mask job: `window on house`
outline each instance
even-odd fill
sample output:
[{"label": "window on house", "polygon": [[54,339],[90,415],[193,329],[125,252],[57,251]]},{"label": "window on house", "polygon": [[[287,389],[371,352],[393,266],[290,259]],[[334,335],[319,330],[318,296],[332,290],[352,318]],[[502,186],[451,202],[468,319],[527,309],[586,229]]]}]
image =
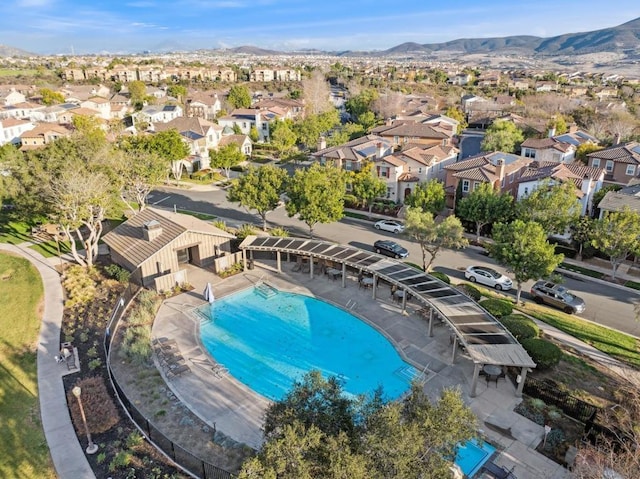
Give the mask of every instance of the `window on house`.
[{"label": "window on house", "polygon": [[523,152],[524,157],[534,159],[536,155],[536,150],[528,148],[525,148],[524,147]]},{"label": "window on house", "polygon": [[407,169],[408,173],[409,172],[413,171],[411,170],[411,166],[408,166]]},{"label": "window on house", "polygon": [[419,174],[422,174],[422,167],[420,167],[418,171]]},{"label": "window on house", "polygon": [[463,180],[462,183],[462,191],[465,192],[469,192],[470,183],[469,180]]},{"label": "window on house", "polygon": [[480,183],[478,182],[474,182],[473,185],[473,189],[476,190],[480,185]]},{"label": "window on house", "polygon": [[350,161],[346,161],[345,164],[345,170],[350,171],[353,169],[352,162]]},{"label": "window on house", "polygon": [[262,126],[262,128],[265,132],[268,128],[268,123],[263,123]]},{"label": "window on house", "polygon": [[635,165],[627,165],[626,168],[626,175],[633,176],[635,173]]},{"label": "window on house", "polygon": [[527,196],[529,192],[529,191],[528,187],[525,187],[524,190],[524,196]]},{"label": "window on house", "polygon": [[399,142],[399,138],[398,136],[394,136],[394,143],[396,146]]},{"label": "window on house", "polygon": [[613,171],[614,167],[614,162],[611,160],[607,160],[605,167],[605,170],[610,173],[611,172]]},{"label": "window on house", "polygon": [[385,178],[389,177],[389,168],[383,167],[381,168],[380,169],[380,176]]},{"label": "window on house", "polygon": [[598,158],[593,158],[592,161],[592,166],[596,168],[599,168],[600,166],[600,159]]},{"label": "window on house", "polygon": [[392,188],[388,187],[387,190],[386,198],[390,198],[393,192]]}]

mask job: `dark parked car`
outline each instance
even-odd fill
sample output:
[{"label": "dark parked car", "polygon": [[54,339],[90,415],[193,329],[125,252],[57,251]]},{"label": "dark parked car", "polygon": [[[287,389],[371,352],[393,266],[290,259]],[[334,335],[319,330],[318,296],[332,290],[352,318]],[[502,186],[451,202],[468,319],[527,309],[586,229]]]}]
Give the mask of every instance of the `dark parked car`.
[{"label": "dark parked car", "polygon": [[382,254],[396,258],[406,258],[409,254],[407,250],[393,241],[387,240],[379,240],[374,243],[374,249],[377,254]]},{"label": "dark parked car", "polygon": [[533,297],[535,302],[539,304],[547,304],[560,309],[569,314],[580,313],[584,312],[585,308],[584,300],[574,295],[563,286],[550,282],[541,280],[536,282],[532,287],[530,292]]}]

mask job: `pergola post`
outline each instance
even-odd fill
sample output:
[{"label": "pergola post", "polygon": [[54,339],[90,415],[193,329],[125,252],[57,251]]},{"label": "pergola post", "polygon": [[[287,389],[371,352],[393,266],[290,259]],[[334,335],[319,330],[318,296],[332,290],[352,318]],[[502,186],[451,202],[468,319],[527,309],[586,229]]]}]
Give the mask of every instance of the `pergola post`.
[{"label": "pergola post", "polygon": [[345,288],[346,286],[346,263],[343,263],[342,266],[342,287]]},{"label": "pergola post", "polygon": [[311,256],[309,256],[310,271],[309,274],[310,279],[313,279],[314,269],[314,264],[313,257]]},{"label": "pergola post", "polygon": [[281,265],[281,252],[279,251],[276,252],[277,262],[277,270],[280,274],[282,272]]},{"label": "pergola post", "polygon": [[405,288],[402,300],[402,312],[405,313],[406,311],[406,305],[408,293],[408,292]]},{"label": "pergola post", "polygon": [[243,270],[245,272],[246,272],[248,268],[247,267],[246,250],[244,249],[242,249]]},{"label": "pergola post", "polygon": [[372,277],[373,282],[372,287],[372,299],[376,300],[377,284],[377,275],[374,274]]},{"label": "pergola post", "polygon": [[528,367],[522,367],[521,369],[521,373],[519,376],[520,380],[517,385],[516,394],[515,392],[516,397],[522,397],[523,389],[527,374],[528,370]]},{"label": "pergola post", "polygon": [[474,363],[474,369],[471,388],[470,395],[470,397],[476,397],[476,391],[480,370],[482,365],[479,363]]},{"label": "pergola post", "polygon": [[430,308],[429,311],[429,318],[428,331],[428,335],[429,337],[433,337],[433,326],[434,312],[433,308]]},{"label": "pergola post", "polygon": [[452,350],[451,363],[454,364],[455,364],[457,348],[458,346],[458,338],[456,334],[454,332],[453,338],[453,342],[452,340],[453,345]]}]

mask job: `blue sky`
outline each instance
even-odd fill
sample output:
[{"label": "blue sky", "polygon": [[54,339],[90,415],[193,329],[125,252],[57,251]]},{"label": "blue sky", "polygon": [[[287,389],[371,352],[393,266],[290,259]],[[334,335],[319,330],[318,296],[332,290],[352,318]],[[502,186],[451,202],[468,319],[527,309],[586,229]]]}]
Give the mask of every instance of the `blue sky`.
[{"label": "blue sky", "polygon": [[516,0],[408,0],[398,1],[376,0],[52,0],[3,0],[0,4],[0,43],[42,54],[59,53],[139,52],[143,50],[213,48],[252,45],[268,49],[287,50],[314,48],[329,50],[383,50],[404,42],[434,43],[461,38],[524,35],[548,36],[610,27],[640,17],[640,2],[636,0],[536,0],[532,1]]}]

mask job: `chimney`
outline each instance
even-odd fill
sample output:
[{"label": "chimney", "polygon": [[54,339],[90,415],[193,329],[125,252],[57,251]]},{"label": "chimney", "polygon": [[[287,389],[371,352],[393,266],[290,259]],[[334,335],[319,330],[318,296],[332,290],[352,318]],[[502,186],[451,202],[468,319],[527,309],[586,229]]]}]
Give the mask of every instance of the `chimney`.
[{"label": "chimney", "polygon": [[613,139],[613,145],[619,145],[620,143],[620,135],[619,133],[615,133]]},{"label": "chimney", "polygon": [[319,138],[317,147],[318,151],[322,150],[326,148],[326,139],[324,136],[320,136]]},{"label": "chimney", "polygon": [[377,150],[376,155],[376,159],[380,159],[384,157],[385,150],[384,146],[382,142],[378,142],[376,145]]},{"label": "chimney", "polygon": [[549,128],[548,133],[548,137],[551,138],[555,136],[555,132],[556,132],[555,128],[551,127],[553,128]]},{"label": "chimney", "polygon": [[502,181],[504,177],[505,173],[505,163],[504,159],[500,158],[497,162],[497,171],[499,180]]},{"label": "chimney", "polygon": [[143,224],[143,238],[148,241],[152,241],[157,238],[162,234],[162,228],[160,224],[157,220],[152,220]]}]

